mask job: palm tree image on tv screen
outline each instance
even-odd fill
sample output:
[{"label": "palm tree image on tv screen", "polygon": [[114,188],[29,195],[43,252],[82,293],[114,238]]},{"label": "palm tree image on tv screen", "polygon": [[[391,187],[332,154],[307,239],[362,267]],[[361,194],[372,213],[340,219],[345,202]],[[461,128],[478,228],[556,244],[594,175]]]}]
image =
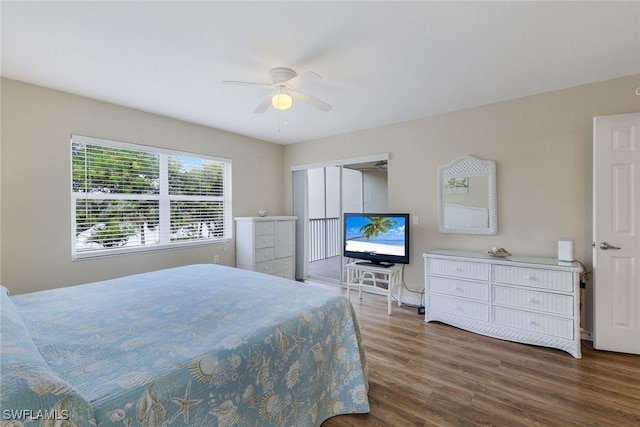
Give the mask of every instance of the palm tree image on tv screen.
[{"label": "palm tree image on tv screen", "polygon": [[[404,216],[382,216],[350,215],[345,218],[345,252],[360,254],[364,256],[402,257],[406,257],[406,220]],[[357,254],[355,257],[360,258]]]}]

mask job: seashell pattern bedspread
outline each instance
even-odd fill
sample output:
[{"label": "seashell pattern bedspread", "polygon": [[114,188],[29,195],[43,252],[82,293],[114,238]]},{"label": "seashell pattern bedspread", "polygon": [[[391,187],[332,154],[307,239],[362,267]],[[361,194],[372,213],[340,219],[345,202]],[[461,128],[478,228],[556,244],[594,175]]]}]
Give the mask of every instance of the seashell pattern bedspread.
[{"label": "seashell pattern bedspread", "polygon": [[369,412],[366,357],[362,348],[359,328],[350,301],[334,292],[271,276],[224,266],[200,264],[152,272],[89,284],[9,297],[5,288],[1,290],[1,344],[0,425],[119,426],[317,426],[333,415]]}]

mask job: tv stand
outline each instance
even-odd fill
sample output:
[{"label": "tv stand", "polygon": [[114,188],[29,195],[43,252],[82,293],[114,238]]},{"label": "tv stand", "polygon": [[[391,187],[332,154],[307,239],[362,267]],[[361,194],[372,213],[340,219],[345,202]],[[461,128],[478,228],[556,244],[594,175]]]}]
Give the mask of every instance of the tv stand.
[{"label": "tv stand", "polygon": [[388,268],[393,266],[396,264],[392,263],[375,262],[369,261],[358,261],[360,262],[355,262],[355,264],[360,265],[370,266],[380,268]]},{"label": "tv stand", "polygon": [[[389,264],[381,265],[368,262],[355,262],[347,264],[347,298],[350,299],[350,290],[352,286],[358,286],[359,290],[359,298],[362,299],[362,286],[380,289],[386,292],[387,298],[388,314],[391,315],[392,293],[397,287],[397,296],[398,306],[401,306],[402,288],[402,275],[403,265]],[[379,287],[378,284],[387,284],[387,289]],[[371,282],[369,284],[364,282]]]}]

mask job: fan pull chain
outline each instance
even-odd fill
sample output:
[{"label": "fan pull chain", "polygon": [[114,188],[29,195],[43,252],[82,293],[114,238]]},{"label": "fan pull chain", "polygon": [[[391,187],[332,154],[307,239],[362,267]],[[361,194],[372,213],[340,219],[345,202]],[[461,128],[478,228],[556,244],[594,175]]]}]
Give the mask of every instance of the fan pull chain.
[{"label": "fan pull chain", "polygon": [[285,128],[288,124],[285,120],[283,123],[282,118],[283,110],[278,110],[278,133],[282,133],[282,127],[284,124]]}]

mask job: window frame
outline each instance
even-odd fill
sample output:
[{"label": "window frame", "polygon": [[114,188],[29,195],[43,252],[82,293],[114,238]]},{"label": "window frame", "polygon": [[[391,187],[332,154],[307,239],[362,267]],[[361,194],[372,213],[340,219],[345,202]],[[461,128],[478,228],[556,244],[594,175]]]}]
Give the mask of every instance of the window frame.
[{"label": "window frame", "polygon": [[[182,151],[87,136],[72,134],[69,147],[70,159],[70,177],[69,181],[71,201],[71,254],[72,260],[88,259],[144,252],[154,252],[189,247],[226,243],[232,241],[233,231],[232,200],[231,190],[232,168],[231,159],[199,153]],[[158,195],[144,194],[105,194],[107,195],[74,192],[73,185],[73,147],[75,143],[142,151],[159,155],[159,171],[160,191]],[[160,243],[147,246],[141,246],[95,249],[83,251],[77,251],[77,223],[76,212],[77,200],[112,200],[117,199],[142,201],[157,200],[159,205],[158,209],[159,225],[160,229],[165,231],[160,233]],[[186,157],[223,163],[222,196],[169,195],[169,181],[168,156]],[[182,201],[192,200],[222,202],[223,236],[189,240],[171,240],[170,233],[171,212],[170,203],[177,200]]]}]

